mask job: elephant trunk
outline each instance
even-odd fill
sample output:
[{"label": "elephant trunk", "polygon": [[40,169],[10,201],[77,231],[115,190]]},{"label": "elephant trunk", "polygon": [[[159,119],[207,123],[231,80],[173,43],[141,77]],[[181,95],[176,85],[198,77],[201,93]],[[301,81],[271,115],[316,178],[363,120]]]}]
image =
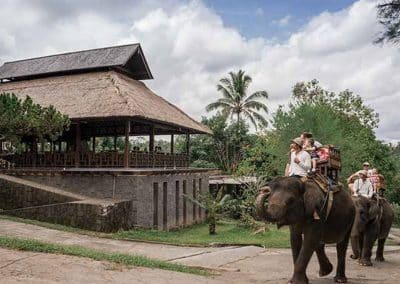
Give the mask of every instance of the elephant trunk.
[{"label": "elephant trunk", "polygon": [[265,203],[267,196],[268,198],[268,193],[266,192],[261,192],[257,195],[255,203],[256,213],[259,218],[263,220],[266,220],[266,210]]}]

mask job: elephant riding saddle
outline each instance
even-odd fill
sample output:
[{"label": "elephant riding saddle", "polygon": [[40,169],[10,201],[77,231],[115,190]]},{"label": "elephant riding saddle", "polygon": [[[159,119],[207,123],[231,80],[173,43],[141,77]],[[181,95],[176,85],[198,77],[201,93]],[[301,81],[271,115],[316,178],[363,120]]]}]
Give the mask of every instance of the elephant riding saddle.
[{"label": "elephant riding saddle", "polygon": [[305,182],[310,180],[316,183],[321,190],[325,195],[323,208],[321,208],[321,211],[325,209],[326,206],[326,211],[325,220],[327,219],[331,210],[333,201],[333,195],[341,190],[341,186],[335,183],[331,180],[325,176],[319,173],[315,173],[315,174],[307,176],[301,178],[302,181]]}]

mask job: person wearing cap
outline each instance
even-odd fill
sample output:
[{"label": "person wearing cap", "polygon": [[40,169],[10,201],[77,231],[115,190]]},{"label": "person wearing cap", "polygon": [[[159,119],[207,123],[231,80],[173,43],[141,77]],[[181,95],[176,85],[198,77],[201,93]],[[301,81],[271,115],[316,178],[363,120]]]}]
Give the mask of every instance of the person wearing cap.
[{"label": "person wearing cap", "polygon": [[348,178],[347,178],[346,182],[347,181],[348,188],[353,195],[355,194],[354,187],[354,183],[358,178],[359,180],[359,171],[353,174]]},{"label": "person wearing cap", "polygon": [[372,170],[370,168],[370,163],[368,162],[364,162],[363,165],[363,170],[366,170],[368,174],[368,178],[372,173]]},{"label": "person wearing cap", "polygon": [[368,173],[367,170],[362,170],[358,172],[359,175],[359,179],[358,179],[354,182],[353,187],[354,195],[356,196],[361,195],[370,198],[373,196],[374,192],[373,186],[371,182],[368,177]]},{"label": "person wearing cap", "polygon": [[303,141],[299,136],[291,141],[290,148],[291,146],[291,151],[290,162],[288,170],[288,175],[291,176],[295,176],[300,177],[307,176],[308,172],[311,168],[311,158],[310,154],[303,150]]}]

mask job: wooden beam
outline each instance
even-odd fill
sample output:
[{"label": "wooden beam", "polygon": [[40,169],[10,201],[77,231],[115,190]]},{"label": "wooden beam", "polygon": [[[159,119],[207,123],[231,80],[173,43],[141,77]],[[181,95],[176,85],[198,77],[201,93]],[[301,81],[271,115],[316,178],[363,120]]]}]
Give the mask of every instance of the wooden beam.
[{"label": "wooden beam", "polygon": [[129,139],[130,127],[130,122],[128,119],[125,124],[125,137],[124,154],[124,167],[127,168],[129,167]]}]

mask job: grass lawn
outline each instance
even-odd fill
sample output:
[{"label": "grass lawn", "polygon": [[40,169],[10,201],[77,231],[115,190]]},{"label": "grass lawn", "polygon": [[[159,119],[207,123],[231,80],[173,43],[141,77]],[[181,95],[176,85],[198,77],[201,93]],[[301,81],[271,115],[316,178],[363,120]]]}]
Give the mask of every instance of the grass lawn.
[{"label": "grass lawn", "polygon": [[219,221],[216,227],[217,235],[208,235],[208,225],[204,223],[195,225],[176,231],[172,231],[168,232],[152,230],[136,230],[122,231],[112,234],[114,237],[124,239],[150,241],[174,244],[183,245],[197,245],[201,246],[218,245],[254,245],[271,248],[285,248],[290,247],[289,238],[289,232],[288,228],[282,228],[278,231],[274,225],[268,225],[266,232],[254,234],[250,229],[237,226],[236,221]]},{"label": "grass lawn", "polygon": [[106,238],[129,240],[146,241],[178,245],[199,246],[222,245],[254,245],[269,248],[286,248],[290,247],[289,238],[289,231],[287,227],[283,227],[278,231],[275,225],[267,225],[268,230],[265,232],[254,234],[250,229],[237,226],[237,222],[229,220],[219,221],[216,228],[217,235],[208,235],[208,225],[204,223],[195,225],[176,231],[167,232],[154,230],[136,229],[108,234],[84,230],[77,228],[60,225],[10,216],[0,215],[0,219],[5,219],[44,227],[52,229]]},{"label": "grass lawn", "polygon": [[201,275],[210,275],[209,271],[199,268],[194,268],[164,261],[151,259],[143,256],[130,255],[119,253],[108,253],[82,247],[78,246],[53,244],[34,240],[14,238],[0,236],[0,247],[10,249],[47,253],[60,254],[82,257],[86,257],[98,261],[106,261],[126,265],[154,268]]}]

